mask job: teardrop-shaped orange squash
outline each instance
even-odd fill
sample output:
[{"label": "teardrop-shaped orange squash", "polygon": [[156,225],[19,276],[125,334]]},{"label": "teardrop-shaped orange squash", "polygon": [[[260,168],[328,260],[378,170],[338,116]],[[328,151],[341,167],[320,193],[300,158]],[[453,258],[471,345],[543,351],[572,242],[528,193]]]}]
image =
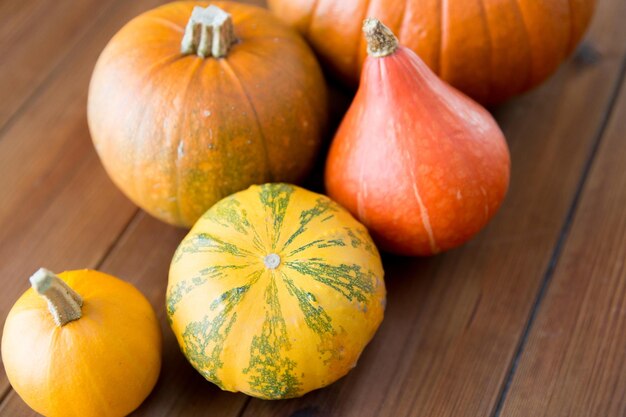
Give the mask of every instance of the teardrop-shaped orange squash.
[{"label": "teardrop-shaped orange squash", "polygon": [[399,44],[392,32],[375,19],[367,19],[364,29],[368,40],[369,57],[365,61],[360,88],[331,146],[326,168],[325,181],[329,195],[347,208],[366,225],[383,250],[406,255],[430,255],[453,248],[465,242],[483,228],[499,208],[508,188],[510,168],[509,151],[503,134],[490,114],[481,106],[439,79],[413,51]]}]

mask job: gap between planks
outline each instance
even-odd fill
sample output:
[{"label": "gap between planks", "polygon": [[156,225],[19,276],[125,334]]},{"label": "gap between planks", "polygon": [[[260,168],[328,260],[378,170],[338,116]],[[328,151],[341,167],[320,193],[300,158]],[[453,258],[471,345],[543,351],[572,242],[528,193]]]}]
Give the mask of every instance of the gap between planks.
[{"label": "gap between planks", "polygon": [[581,200],[582,194],[602,143],[611,117],[615,111],[616,105],[626,77],[626,57],[622,62],[615,88],[609,100],[609,104],[600,124],[586,161],[575,193],[560,232],[547,268],[528,317],[528,321],[524,327],[520,340],[513,357],[493,413],[492,417],[500,417],[521,357],[526,347],[531,330],[536,320],[543,301],[546,295],[572,226],[578,208]]},{"label": "gap between planks", "polygon": [[244,402],[241,408],[236,417],[243,417],[249,405],[252,398],[253,397],[247,397]]},{"label": "gap between planks", "polygon": [[125,226],[121,230],[118,236],[113,240],[111,244],[106,250],[99,260],[95,265],[95,269],[100,269],[115,249],[123,240],[130,232],[139,221],[141,217],[142,211],[141,209],[137,208],[130,218]]},{"label": "gap between planks", "polygon": [[9,384],[6,388],[4,392],[0,395],[0,409],[6,399],[13,390],[11,385]]},{"label": "gap between planks", "polygon": [[112,1],[97,14],[94,19],[91,19],[91,23],[84,27],[71,43],[71,44],[57,61],[50,69],[47,75],[41,81],[23,100],[8,118],[0,128],[0,141],[4,137],[6,133],[39,96],[46,90],[48,83],[54,79],[67,65],[68,60],[66,58],[76,52],[78,46],[89,33],[92,32],[118,2],[123,0]]}]

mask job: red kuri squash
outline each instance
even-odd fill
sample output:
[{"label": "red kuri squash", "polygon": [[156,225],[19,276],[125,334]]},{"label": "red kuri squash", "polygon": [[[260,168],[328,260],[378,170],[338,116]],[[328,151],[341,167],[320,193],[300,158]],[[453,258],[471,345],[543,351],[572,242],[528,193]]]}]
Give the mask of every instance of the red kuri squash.
[{"label": "red kuri squash", "polygon": [[319,65],[310,49],[298,34],[265,9],[237,3],[217,2],[205,10],[206,2],[174,2],[144,13],[127,24],[114,36],[100,56],[91,81],[88,105],[88,121],[95,147],[110,177],[134,202],[153,215],[169,223],[190,227],[209,207],[222,198],[251,185],[276,180],[291,182],[300,182],[312,167],[320,144],[327,115],[326,87]]},{"label": "red kuri squash", "polygon": [[355,86],[358,80],[359,72],[366,56],[365,45],[360,36],[360,26],[362,19],[368,16],[376,16],[383,21],[397,34],[402,44],[412,49],[443,79],[477,100],[486,103],[498,102],[529,89],[546,79],[570,53],[581,38],[593,14],[596,0],[331,0],[268,0],[274,11],[304,34],[318,54],[336,75]]},{"label": "red kuri squash", "polygon": [[365,62],[360,88],[332,144],[327,163],[325,179],[329,195],[347,208],[366,226],[384,250],[405,255],[431,255],[460,245],[482,229],[499,208],[508,188],[510,165],[508,148],[502,133],[490,114],[478,104],[442,81],[408,48],[401,46],[391,31],[375,19],[368,19],[364,26],[370,55]]}]

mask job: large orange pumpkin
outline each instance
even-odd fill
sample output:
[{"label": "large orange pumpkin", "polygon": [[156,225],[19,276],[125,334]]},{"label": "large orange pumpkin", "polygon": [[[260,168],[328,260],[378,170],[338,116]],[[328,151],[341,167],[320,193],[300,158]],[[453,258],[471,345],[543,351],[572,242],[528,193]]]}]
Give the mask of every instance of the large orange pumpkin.
[{"label": "large orange pumpkin", "polygon": [[267,11],[257,7],[229,2],[216,2],[206,9],[207,2],[174,2],[144,13],[127,24],[114,36],[100,56],[91,81],[88,105],[88,121],[95,147],[107,171],[113,180],[134,202],[153,215],[171,224],[190,226],[213,204],[224,197],[254,184],[277,180],[291,182],[301,182],[312,167],[320,144],[327,115],[326,89],[320,67],[311,50],[297,33]]},{"label": "large orange pumpkin", "polygon": [[546,79],[570,53],[581,38],[592,16],[596,0],[339,0],[269,0],[270,7],[307,37],[314,48],[334,73],[352,85],[356,85],[366,54],[365,44],[360,33],[361,23],[365,17],[377,17],[399,36],[400,43],[412,49],[443,79],[472,97],[484,103],[498,102],[529,89]]}]

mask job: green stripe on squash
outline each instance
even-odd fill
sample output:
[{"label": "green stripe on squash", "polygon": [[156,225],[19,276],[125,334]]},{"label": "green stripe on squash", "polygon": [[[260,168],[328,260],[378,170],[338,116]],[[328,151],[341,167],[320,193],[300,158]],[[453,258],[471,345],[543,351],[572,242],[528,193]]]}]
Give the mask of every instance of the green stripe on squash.
[{"label": "green stripe on squash", "polygon": [[[381,322],[384,310],[385,291],[380,257],[366,229],[346,211],[328,198],[288,184],[267,184],[254,187],[220,201],[201,218],[178,248],[172,263],[167,295],[167,312],[173,329],[188,360],[205,378],[226,389],[268,399],[292,398],[331,383],[349,371]],[[265,264],[267,255],[278,256],[278,264]]]}]

